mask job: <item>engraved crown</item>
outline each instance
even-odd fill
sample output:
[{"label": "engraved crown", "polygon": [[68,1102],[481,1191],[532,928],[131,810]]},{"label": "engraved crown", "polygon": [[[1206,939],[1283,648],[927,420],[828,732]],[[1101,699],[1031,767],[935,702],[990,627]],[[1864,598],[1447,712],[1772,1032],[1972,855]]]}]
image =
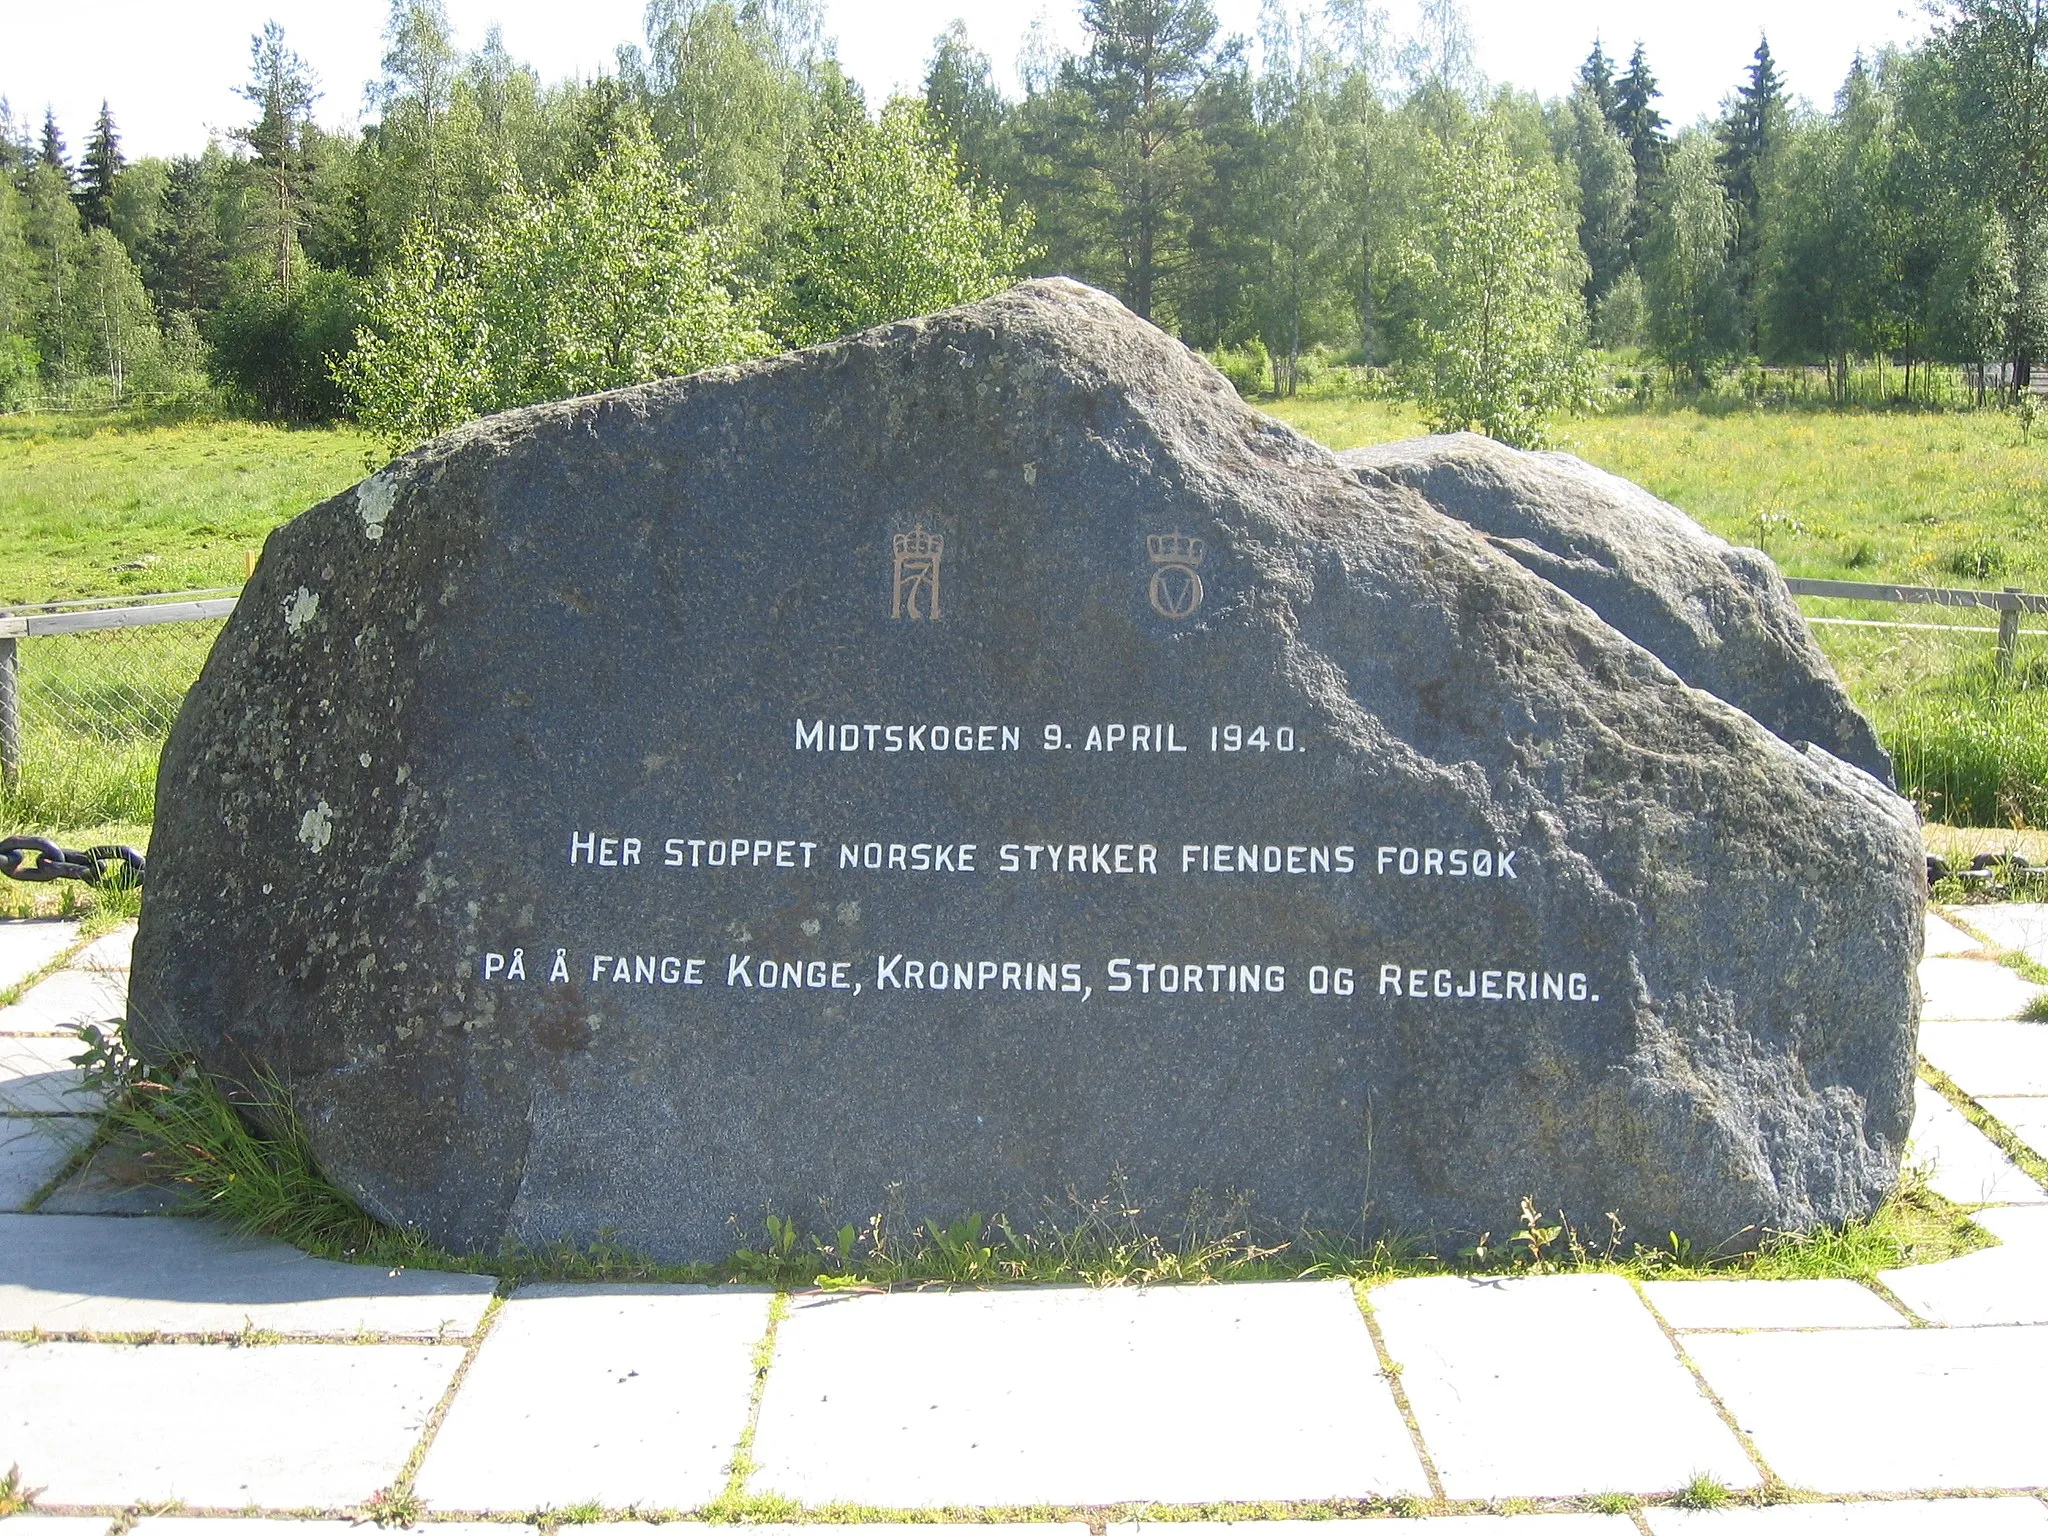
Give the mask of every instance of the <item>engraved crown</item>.
[{"label": "engraved crown", "polygon": [[1201,538],[1175,533],[1163,535],[1148,535],[1147,540],[1150,557],[1154,563],[1199,566],[1203,561],[1206,550],[1205,542]]},{"label": "engraved crown", "polygon": [[945,541],[943,535],[925,530],[920,522],[911,532],[895,534],[893,539],[895,555],[899,557],[942,556]]}]

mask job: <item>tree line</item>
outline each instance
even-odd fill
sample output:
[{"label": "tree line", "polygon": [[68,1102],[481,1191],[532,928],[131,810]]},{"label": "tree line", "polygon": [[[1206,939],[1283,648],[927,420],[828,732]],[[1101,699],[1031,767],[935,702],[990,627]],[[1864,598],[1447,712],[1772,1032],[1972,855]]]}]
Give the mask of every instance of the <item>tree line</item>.
[{"label": "tree line", "polygon": [[1268,0],[1255,39],[1223,35],[1206,0],[1082,0],[1083,47],[1065,52],[1039,27],[1024,42],[1013,95],[958,22],[936,40],[921,93],[871,109],[824,37],[813,0],[650,0],[642,38],[593,79],[545,83],[491,32],[475,51],[457,49],[440,0],[393,0],[368,125],[343,134],[319,126],[320,80],[273,22],[252,43],[245,124],[198,155],[125,161],[113,112],[105,105],[75,161],[52,115],[36,130],[0,103],[0,404],[111,400],[211,386],[261,414],[303,418],[353,413],[395,442],[411,442],[480,412],[755,356],[988,293],[1026,272],[1069,272],[1229,363],[1239,381],[1289,392],[1331,354],[1387,371],[1447,425],[1533,442],[1545,416],[1595,396],[1589,348],[1639,348],[1693,385],[1736,363],[1820,365],[1840,393],[1856,357],[1891,357],[1924,381],[1933,363],[2023,387],[2041,345],[2048,203],[2048,0],[1941,0],[1926,44],[1858,60],[1827,108],[1788,100],[1766,40],[1716,118],[1673,130],[1642,46],[1623,63],[1596,41],[1569,94],[1549,101],[1483,80],[1457,0],[1425,0],[1416,33],[1396,39],[1372,0],[1295,11]]}]

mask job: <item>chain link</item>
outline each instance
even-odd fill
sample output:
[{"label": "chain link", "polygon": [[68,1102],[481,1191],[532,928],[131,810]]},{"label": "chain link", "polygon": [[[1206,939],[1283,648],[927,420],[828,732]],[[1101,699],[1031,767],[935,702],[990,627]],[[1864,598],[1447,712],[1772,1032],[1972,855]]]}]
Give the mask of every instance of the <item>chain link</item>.
[{"label": "chain link", "polygon": [[47,882],[62,879],[73,879],[97,884],[109,879],[120,886],[139,886],[144,879],[146,857],[131,846],[101,845],[83,850],[66,849],[47,838],[32,836],[14,836],[0,839],[0,875],[22,882]]}]

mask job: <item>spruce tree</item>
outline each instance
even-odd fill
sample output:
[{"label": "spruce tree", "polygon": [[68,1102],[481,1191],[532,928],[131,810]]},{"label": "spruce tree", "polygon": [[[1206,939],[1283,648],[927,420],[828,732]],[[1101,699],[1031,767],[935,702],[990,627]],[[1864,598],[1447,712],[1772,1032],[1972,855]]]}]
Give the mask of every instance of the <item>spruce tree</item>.
[{"label": "spruce tree", "polygon": [[1761,39],[1745,84],[1741,86],[1716,132],[1720,145],[1719,164],[1736,218],[1733,269],[1749,346],[1754,351],[1758,340],[1755,307],[1759,256],[1763,246],[1762,213],[1767,163],[1782,137],[1786,116],[1783,88],[1766,38]]},{"label": "spruce tree", "polygon": [[1578,76],[1579,83],[1588,90],[1610,126],[1619,127],[1617,114],[1619,104],[1613,62],[1605,53],[1603,40],[1596,38],[1592,51],[1581,67]]},{"label": "spruce tree", "polygon": [[119,148],[119,137],[107,102],[103,101],[102,108],[86,150],[76,199],[87,227],[110,228],[115,185],[126,164]]},{"label": "spruce tree", "polygon": [[68,151],[55,119],[53,109],[46,108],[46,112],[38,155],[40,163],[61,174],[68,190],[73,183],[74,174],[68,159]]},{"label": "spruce tree", "polygon": [[1615,126],[1629,147],[1636,174],[1636,202],[1631,224],[1631,245],[1639,260],[1650,232],[1652,213],[1669,146],[1664,130],[1667,121],[1652,105],[1662,92],[1648,66],[1643,43],[1637,42],[1628,69],[1616,86]]}]

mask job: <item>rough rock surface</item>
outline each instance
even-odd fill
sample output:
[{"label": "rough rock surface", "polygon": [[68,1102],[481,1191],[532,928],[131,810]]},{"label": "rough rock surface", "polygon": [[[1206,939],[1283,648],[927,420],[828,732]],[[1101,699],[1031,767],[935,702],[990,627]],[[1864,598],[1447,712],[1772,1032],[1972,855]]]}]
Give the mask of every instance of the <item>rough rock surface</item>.
[{"label": "rough rock surface", "polygon": [[1599,613],[1608,623],[1656,655],[1688,683],[1724,698],[1794,745],[1813,743],[1891,785],[1893,768],[1870,724],[1851,702],[1770,560],[1759,551],[1730,545],[1645,489],[1564,453],[1526,453],[1469,433],[1415,439],[1344,452],[1339,459],[1369,480],[1381,476],[1418,491],[1434,508],[1474,527],[1500,549]]},{"label": "rough rock surface", "polygon": [[178,722],[164,758],[130,1015],[149,1050],[190,1049],[229,1083],[272,1069],[289,1085],[324,1167],[375,1211],[461,1249],[610,1236],[667,1258],[706,1259],[758,1240],[764,1211],[814,1223],[1004,1211],[1017,1223],[1118,1186],[1166,1228],[1198,1200],[1236,1195],[1262,1231],[1500,1233],[1526,1195],[1583,1223],[1707,1242],[1867,1213],[1892,1188],[1910,1113],[1923,866],[1911,811],[1861,773],[1780,740],[1391,477],[1366,477],[1242,404],[1210,367],[1100,293],[1057,280],[761,364],[503,415],[448,435],[278,529]]}]

